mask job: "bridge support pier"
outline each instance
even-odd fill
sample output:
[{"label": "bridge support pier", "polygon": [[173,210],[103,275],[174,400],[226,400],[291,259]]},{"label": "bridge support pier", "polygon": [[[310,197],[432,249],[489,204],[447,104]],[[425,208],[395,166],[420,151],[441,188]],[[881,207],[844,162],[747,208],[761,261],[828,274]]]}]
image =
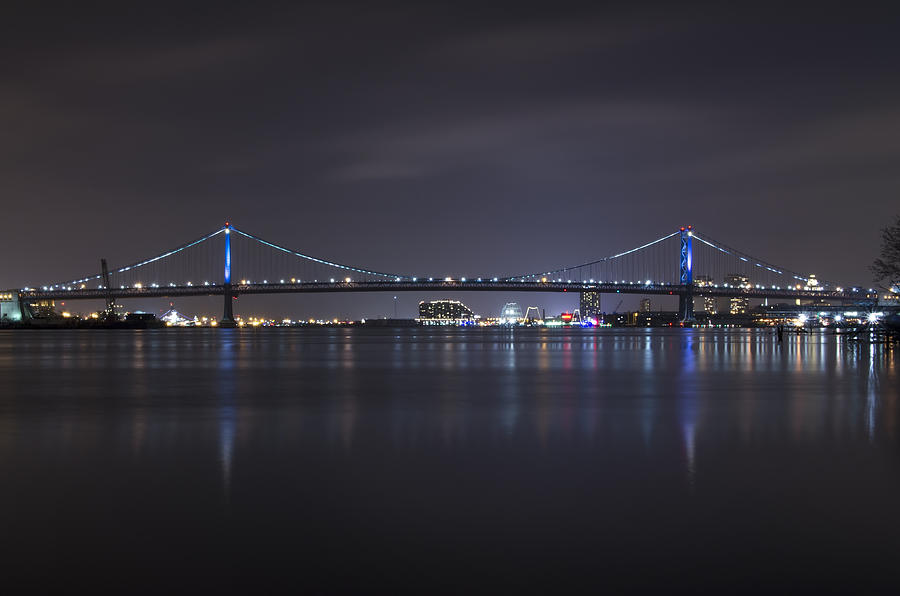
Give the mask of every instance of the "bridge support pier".
[{"label": "bridge support pier", "polygon": [[232,328],[236,327],[236,323],[234,319],[233,310],[233,303],[234,295],[230,283],[226,283],[224,286],[224,310],[223,317],[218,326],[226,328]]},{"label": "bridge support pier", "polygon": [[679,294],[679,318],[682,323],[689,324],[694,322],[694,310],[693,293],[689,291],[685,293]]},{"label": "bridge support pier", "polygon": [[231,283],[231,267],[232,263],[231,256],[231,225],[226,221],[224,226],[225,238],[225,255],[223,282],[224,306],[223,318],[219,323],[219,327],[229,328],[233,328],[237,326],[233,314],[233,303],[234,295]]},{"label": "bridge support pier", "polygon": [[101,258],[101,277],[104,288],[106,292],[106,300],[105,319],[114,322],[117,318],[115,306],[115,298],[112,297],[112,291],[110,277],[108,270],[107,262],[105,258]]}]

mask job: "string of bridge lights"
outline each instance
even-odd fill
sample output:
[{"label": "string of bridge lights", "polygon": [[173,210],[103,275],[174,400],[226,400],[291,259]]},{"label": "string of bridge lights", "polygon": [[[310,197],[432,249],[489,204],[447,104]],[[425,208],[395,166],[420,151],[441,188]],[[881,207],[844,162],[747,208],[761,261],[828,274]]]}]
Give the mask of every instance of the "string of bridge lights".
[{"label": "string of bridge lights", "polygon": [[[521,284],[533,286],[540,286],[548,284],[568,284],[586,290],[597,289],[601,286],[637,286],[647,288],[657,288],[678,287],[682,285],[665,282],[616,280],[616,281],[591,280],[583,281],[559,278],[555,279],[543,279],[536,281],[517,279],[513,280],[494,278],[469,280],[465,278],[447,278],[438,279],[437,283],[446,284],[478,284],[482,283]],[[342,280],[331,278],[327,281],[317,279],[304,281],[293,277],[290,281],[282,279],[275,283],[265,279],[257,283],[243,278],[234,288],[238,290],[242,287],[258,287],[282,285],[296,286],[345,285],[375,283],[384,282],[361,282],[346,278]],[[714,288],[752,290],[799,290],[820,291],[825,288],[796,285],[790,286],[755,284],[733,284],[724,283],[697,286],[702,294],[702,288]],[[224,284],[206,282],[195,284],[190,280],[182,284],[171,283],[165,284],[152,283],[146,284],[140,282],[130,285],[120,285],[115,289],[124,290],[152,290],[164,288],[180,289],[205,287],[212,289],[222,288]],[[88,289],[84,283],[79,286],[44,286],[39,289],[44,292],[63,291],[74,291]],[[416,277],[408,279],[392,279],[396,283],[435,283],[435,278],[420,279]],[[37,291],[36,288],[25,287],[22,291]],[[835,292],[843,292],[844,288],[836,287]],[[108,289],[104,286],[100,285],[95,289]],[[862,288],[851,288],[855,292],[859,292]],[[875,291],[870,288],[869,292]]]},{"label": "string of bridge lights", "polygon": [[[669,287],[679,285],[662,281],[625,279],[606,281],[601,279],[577,280],[551,276],[555,273],[575,270],[619,259],[658,244],[679,235],[681,232],[674,232],[632,249],[574,266],[544,272],[500,278],[496,277],[469,279],[448,277],[436,279],[440,283],[459,283],[574,284],[585,289],[598,285],[619,286]],[[428,278],[393,274],[355,267],[315,257],[275,244],[226,224],[226,226],[183,245],[150,258],[127,265],[110,271],[110,275],[125,273],[162,260],[214,238],[220,234],[234,232],[258,243],[281,252],[325,266],[377,277],[396,282],[435,283],[435,277]],[[788,275],[807,284],[806,289],[825,289],[821,286],[810,288],[810,278],[772,265],[741,252],[700,236],[693,232],[691,236],[709,247],[779,275]],[[277,284],[266,279],[255,282],[243,278],[237,286],[297,285],[320,284],[358,284],[349,276],[342,279],[329,278],[327,282],[316,279],[305,281],[299,277],[279,278]],[[118,285],[119,290],[152,290],[164,288],[222,287],[220,283],[205,281],[195,286],[192,280],[181,283],[150,283],[138,282],[128,285]],[[89,282],[103,279],[101,274],[97,274],[58,284],[41,286],[41,292],[86,290]],[[727,284],[709,284],[699,287],[723,288],[789,290],[802,289],[801,285]],[[101,283],[96,289],[108,289]],[[33,288],[23,288],[27,291],[38,291]],[[836,287],[837,292],[842,292],[844,288]]]}]

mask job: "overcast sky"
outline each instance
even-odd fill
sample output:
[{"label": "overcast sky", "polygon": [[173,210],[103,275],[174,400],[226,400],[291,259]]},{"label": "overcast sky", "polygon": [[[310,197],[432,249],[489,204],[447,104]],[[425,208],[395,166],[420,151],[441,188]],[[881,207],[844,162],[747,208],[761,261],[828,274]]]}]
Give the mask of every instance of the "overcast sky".
[{"label": "overcast sky", "polygon": [[[869,284],[868,266],[879,248],[878,230],[900,211],[900,41],[897,20],[876,11],[781,13],[690,8],[684,3],[625,9],[563,9],[558,5],[392,5],[328,3],[270,9],[253,2],[233,10],[216,3],[208,11],[158,3],[121,3],[113,13],[73,3],[66,13],[35,2],[4,10],[0,48],[0,189],[4,227],[0,287],[33,285],[96,270],[101,256],[118,265],[157,253],[231,221],[242,229],[314,255],[380,270],[516,273],[581,262],[640,244],[689,224],[719,240],[791,269],[846,283]],[[267,297],[248,301],[261,312],[322,316],[392,314],[392,296],[361,295],[352,297]],[[505,296],[483,294],[459,297],[487,315],[500,308]],[[573,296],[527,298],[551,310],[567,307]],[[411,316],[419,296],[405,295],[401,315]]]}]

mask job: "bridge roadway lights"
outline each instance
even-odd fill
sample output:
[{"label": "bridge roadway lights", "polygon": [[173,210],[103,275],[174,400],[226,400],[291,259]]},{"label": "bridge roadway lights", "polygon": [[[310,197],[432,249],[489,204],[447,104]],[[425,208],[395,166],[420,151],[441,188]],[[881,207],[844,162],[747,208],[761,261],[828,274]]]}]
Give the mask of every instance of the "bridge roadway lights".
[{"label": "bridge roadway lights", "polygon": [[234,295],[230,283],[226,283],[224,286],[224,310],[223,317],[218,326],[224,328],[235,328],[237,325],[234,319],[233,310],[233,303],[232,305]]}]

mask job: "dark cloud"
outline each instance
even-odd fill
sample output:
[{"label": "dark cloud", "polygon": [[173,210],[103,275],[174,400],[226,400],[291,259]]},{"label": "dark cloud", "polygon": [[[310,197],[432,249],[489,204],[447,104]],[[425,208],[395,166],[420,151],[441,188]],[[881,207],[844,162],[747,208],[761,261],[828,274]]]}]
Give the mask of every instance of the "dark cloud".
[{"label": "dark cloud", "polygon": [[[900,116],[897,22],[862,5],[828,13],[824,5],[803,12],[660,4],[566,9],[545,7],[324,4],[227,8],[132,6],[94,12],[80,5],[60,11],[24,6],[6,15],[0,59],[0,172],[6,244],[17,249],[0,271],[0,287],[11,287],[79,274],[103,256],[124,263],[181,242],[230,219],[248,230],[314,254],[383,270],[509,273],[582,261],[637,244],[687,223],[776,263],[831,279],[866,283],[881,224],[897,211]],[[329,298],[260,301],[259,309],[328,314]],[[503,297],[477,296],[470,300],[484,311]],[[353,297],[362,313],[383,297]],[[570,299],[547,296],[540,299],[552,309]],[[454,218],[434,215],[452,204]]]}]

